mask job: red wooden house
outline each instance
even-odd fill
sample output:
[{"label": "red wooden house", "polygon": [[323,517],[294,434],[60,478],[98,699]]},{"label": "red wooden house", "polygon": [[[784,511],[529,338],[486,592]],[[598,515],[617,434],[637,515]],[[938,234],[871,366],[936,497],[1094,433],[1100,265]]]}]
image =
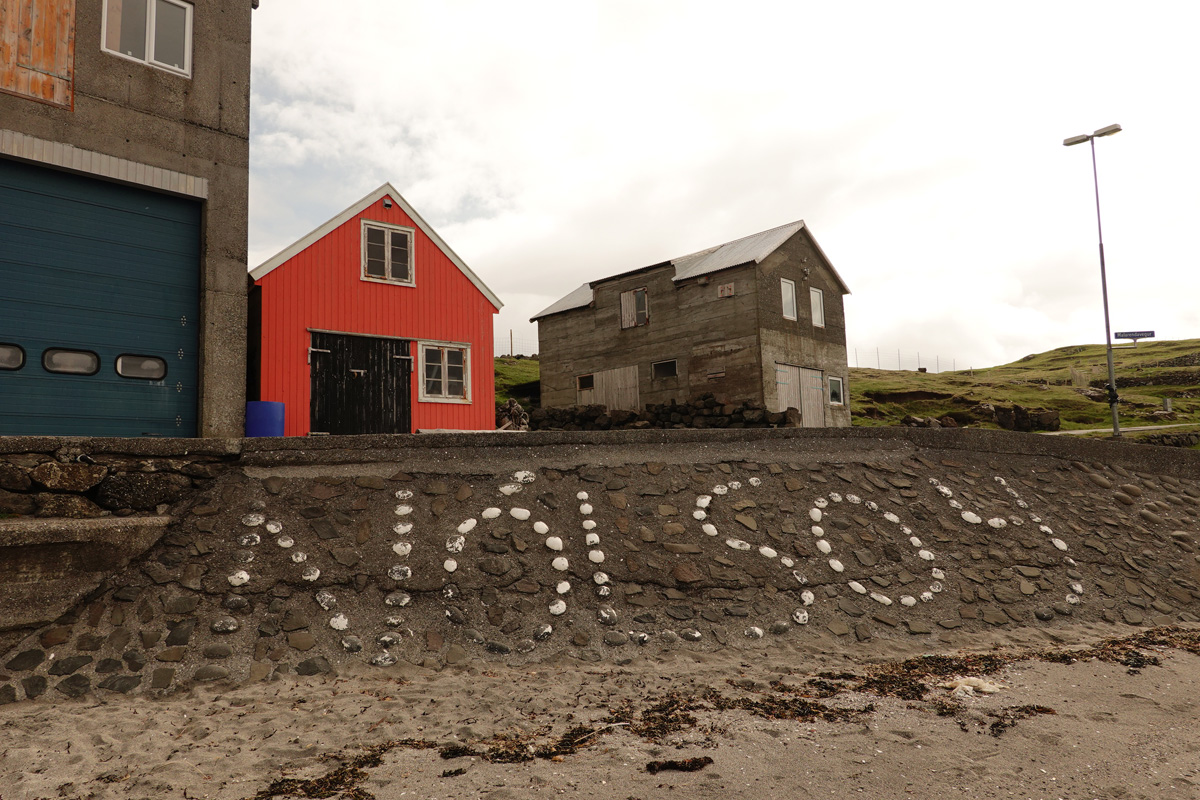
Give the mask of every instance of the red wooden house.
[{"label": "red wooden house", "polygon": [[494,429],[493,318],[503,304],[389,183],[384,185],[251,271],[249,398],[285,403],[285,435],[407,433],[422,429],[487,430]]}]

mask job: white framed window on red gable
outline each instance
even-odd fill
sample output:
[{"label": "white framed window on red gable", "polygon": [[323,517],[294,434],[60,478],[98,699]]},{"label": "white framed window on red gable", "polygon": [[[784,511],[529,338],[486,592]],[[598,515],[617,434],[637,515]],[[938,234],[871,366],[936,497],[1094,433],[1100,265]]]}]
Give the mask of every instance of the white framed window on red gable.
[{"label": "white framed window on red gable", "polygon": [[177,0],[105,0],[103,8],[103,22],[102,47],[104,51],[186,77],[192,77],[193,4]]},{"label": "white framed window on red gable", "polygon": [[419,365],[420,383],[419,400],[425,402],[471,403],[470,370],[470,346],[466,344],[422,341],[419,345],[420,361]]},{"label": "white framed window on red gable", "polygon": [[361,252],[362,266],[361,279],[415,287],[415,268],[413,254],[414,229],[406,227],[373,221],[363,220]]}]

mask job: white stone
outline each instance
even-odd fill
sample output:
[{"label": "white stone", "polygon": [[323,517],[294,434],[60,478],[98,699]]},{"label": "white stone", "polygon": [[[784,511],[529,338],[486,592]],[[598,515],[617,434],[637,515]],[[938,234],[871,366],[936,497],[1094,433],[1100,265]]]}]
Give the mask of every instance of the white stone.
[{"label": "white stone", "polygon": [[465,538],[461,536],[454,536],[447,539],[445,545],[446,550],[450,553],[455,554],[462,552],[465,545]]},{"label": "white stone", "polygon": [[811,533],[815,536],[820,537],[824,535],[824,530],[822,526],[817,525],[813,525],[811,528]]},{"label": "white stone", "polygon": [[831,569],[835,572],[840,573],[844,571],[844,567],[842,563],[836,559],[830,559],[828,563]]},{"label": "white stone", "polygon": [[604,585],[608,583],[609,577],[606,573],[602,572],[595,572],[593,576],[593,581],[598,585]]},{"label": "white stone", "polygon": [[718,536],[718,530],[715,525],[710,523],[702,525],[702,530],[706,535],[711,536]]},{"label": "white stone", "polygon": [[924,602],[928,602],[932,601],[934,596],[932,592],[926,591],[921,594],[920,599]]},{"label": "white stone", "polygon": [[407,489],[401,489],[396,491],[394,495],[396,499],[401,500],[406,500],[410,499],[414,496],[412,491]]},{"label": "white stone", "polygon": [[761,486],[762,482],[760,478],[756,477],[751,477],[747,482],[753,487],[757,487]]},{"label": "white stone", "polygon": [[585,545],[590,546],[598,545],[600,542],[600,538],[598,534],[594,533],[588,533],[585,537]]},{"label": "white stone", "polygon": [[1067,551],[1068,547],[1066,543],[1062,540],[1057,538],[1050,540],[1055,548],[1061,551]]},{"label": "white stone", "polygon": [[242,519],[242,524],[249,527],[253,527],[261,525],[265,522],[265,518],[262,514],[256,513],[246,514]]},{"label": "white stone", "polygon": [[457,532],[460,534],[466,534],[472,531],[477,526],[477,520],[474,518],[470,518],[461,523],[457,528]]},{"label": "white stone", "polygon": [[510,496],[517,493],[521,492],[523,488],[520,484],[506,484],[499,487],[499,491],[506,496]]},{"label": "white stone", "polygon": [[931,561],[935,560],[934,554],[930,551],[924,549],[918,550],[918,556],[922,559],[927,561]]},{"label": "white stone", "polygon": [[953,492],[948,487],[942,486],[938,486],[937,490],[942,496],[946,498],[950,498],[953,496]]},{"label": "white stone", "polygon": [[567,609],[566,603],[563,600],[559,599],[552,602],[549,606],[549,612],[553,615],[558,616],[564,614]]},{"label": "white stone", "polygon": [[878,504],[873,501],[867,501],[864,505],[872,512],[880,510]]},{"label": "white stone", "polygon": [[585,501],[589,499],[589,494],[585,491],[581,491],[576,494],[576,499],[581,501]]},{"label": "white stone", "polygon": [[412,543],[405,541],[401,541],[396,543],[392,546],[393,552],[402,557],[409,555],[412,550]]},{"label": "white stone", "polygon": [[762,628],[755,626],[751,626],[744,631],[744,635],[748,638],[755,639],[761,639],[764,635],[764,631]]},{"label": "white stone", "polygon": [[1080,603],[1080,599],[1077,595],[1073,594],[1068,594],[1065,599],[1068,604],[1073,605],[1077,605]]},{"label": "white stone", "polygon": [[1024,509],[1028,509],[1029,507],[1028,503],[1022,499],[1017,499],[1017,504],[1020,508]]},{"label": "white stone", "polygon": [[886,520],[892,523],[899,523],[899,517],[892,512],[887,512],[883,515]]},{"label": "white stone", "polygon": [[889,606],[892,604],[892,600],[886,596],[876,592],[870,592],[870,598],[885,606]]},{"label": "white stone", "polygon": [[823,513],[820,508],[811,508],[809,512],[809,516],[813,522],[818,523],[822,521]]},{"label": "white stone", "polygon": [[570,581],[559,581],[556,587],[556,592],[560,595],[564,595],[570,591],[571,587]]},{"label": "white stone", "polygon": [[828,506],[828,501],[823,497],[819,497],[814,500],[814,505],[822,510]]},{"label": "white stone", "polygon": [[1081,595],[1084,594],[1084,588],[1082,584],[1078,582],[1072,582],[1070,585],[1072,592],[1077,595]]},{"label": "white stone", "polygon": [[531,471],[524,470],[513,473],[512,478],[513,480],[523,484],[532,483],[535,479],[535,474]]},{"label": "white stone", "polygon": [[282,530],[282,523],[273,520],[266,523],[266,530],[272,535],[280,533]]},{"label": "white stone", "polygon": [[1043,533],[1048,535],[1052,535],[1054,530],[1047,525],[1040,525],[1039,530]]},{"label": "white stone", "polygon": [[913,536],[909,538],[910,544],[914,547],[918,548],[922,547],[922,542],[917,536]]},{"label": "white stone", "polygon": [[858,594],[867,594],[867,589],[860,583],[856,581],[849,581],[848,585],[851,590]]},{"label": "white stone", "polygon": [[963,520],[971,524],[979,524],[983,521],[981,517],[973,512],[969,511],[962,511],[961,517]]},{"label": "white stone", "polygon": [[783,555],[780,559],[782,565],[787,568],[791,568],[795,562],[790,558]]},{"label": "white stone", "polygon": [[931,592],[935,594],[939,593],[943,591],[943,586],[939,581],[934,581],[929,587]]},{"label": "white stone", "polygon": [[1042,522],[1042,519],[1038,516],[1034,515],[1030,515],[1030,519],[1033,523],[1037,524]]},{"label": "white stone", "polygon": [[401,522],[393,526],[393,531],[399,535],[405,535],[412,531],[414,526],[413,523],[407,523]]},{"label": "white stone", "polygon": [[728,486],[722,484],[718,484],[712,488],[712,494],[717,495],[723,495],[727,494],[729,490]]},{"label": "white stone", "polygon": [[836,492],[831,492],[829,495],[829,499],[835,503],[839,503],[843,501],[842,495]]},{"label": "white stone", "polygon": [[701,509],[707,509],[712,501],[711,495],[702,495],[697,497],[695,505]]},{"label": "white stone", "polygon": [[333,609],[337,604],[336,597],[330,592],[326,590],[320,590],[315,595],[315,600],[322,609],[327,611]]},{"label": "white stone", "polygon": [[899,599],[901,604],[904,606],[909,607],[916,605],[917,601],[915,597],[907,595],[902,595]]},{"label": "white stone", "polygon": [[579,512],[583,515],[589,515],[593,513],[593,508],[591,504],[584,502],[579,507]]},{"label": "white stone", "polygon": [[760,546],[759,549],[759,553],[763,556],[767,558],[776,558],[778,554],[776,550],[768,546]]},{"label": "white stone", "polygon": [[943,570],[934,567],[931,571],[931,576],[936,580],[941,580],[945,578],[945,574]]},{"label": "white stone", "polygon": [[1004,518],[998,517],[988,519],[988,525],[995,529],[1002,529],[1007,527],[1007,522]]},{"label": "white stone", "polygon": [[559,552],[563,550],[563,542],[561,538],[556,536],[551,536],[546,538],[545,543],[546,547],[553,551]]},{"label": "white stone", "polygon": [[598,596],[603,597],[609,597],[611,594],[611,588],[607,585],[602,585],[598,587],[597,592]]},{"label": "white stone", "polygon": [[249,582],[250,578],[249,573],[244,570],[239,570],[228,576],[227,580],[231,586],[242,586]]},{"label": "white stone", "polygon": [[395,506],[395,514],[398,516],[406,516],[411,514],[413,510],[411,506],[403,504]]},{"label": "white stone", "polygon": [[388,571],[388,577],[395,581],[405,580],[411,577],[412,571],[410,567],[401,565],[393,565]]},{"label": "white stone", "polygon": [[862,502],[860,497],[854,494],[848,494],[845,499],[852,504],[859,504]]},{"label": "white stone", "polygon": [[793,570],[792,573],[793,577],[797,580],[797,582],[803,585],[808,583],[808,579],[804,574],[797,570]]},{"label": "white stone", "polygon": [[566,571],[569,566],[568,558],[560,556],[552,560],[551,566],[558,571]]},{"label": "white stone", "polygon": [[509,512],[512,517],[518,520],[523,521],[528,520],[531,515],[530,511],[526,509],[518,507],[514,507]]},{"label": "white stone", "polygon": [[599,549],[589,551],[588,558],[593,563],[603,563],[605,559],[605,554]]},{"label": "white stone", "polygon": [[596,521],[589,519],[582,521],[582,528],[589,531],[595,529],[597,525]]},{"label": "white stone", "polygon": [[455,572],[458,568],[458,564],[456,560],[451,558],[447,558],[443,563],[443,567],[446,572],[451,573]]},{"label": "white stone", "polygon": [[618,619],[617,611],[610,607],[605,606],[598,609],[598,619],[602,624],[611,625],[616,623]]},{"label": "white stone", "polygon": [[385,618],[385,625],[390,628],[398,628],[404,624],[404,620],[402,616],[396,615]]},{"label": "white stone", "polygon": [[300,551],[296,551],[290,556],[291,560],[295,563],[302,563],[306,561],[307,557],[306,553]]},{"label": "white stone", "polygon": [[730,481],[728,485],[730,490],[736,491],[739,490],[742,486],[741,482],[734,480],[735,481]]},{"label": "white stone", "polygon": [[726,545],[732,549],[736,550],[745,551],[751,549],[751,545],[743,540],[732,538],[726,540]]},{"label": "white stone", "polygon": [[695,509],[692,514],[694,518],[699,521],[704,521],[707,517],[707,513],[702,509]]},{"label": "white stone", "polygon": [[533,525],[534,532],[540,535],[543,535],[549,532],[549,526],[545,522],[541,521],[536,521]]},{"label": "white stone", "polygon": [[909,536],[913,535],[913,530],[906,525],[901,525],[900,529],[902,534],[905,536]]},{"label": "white stone", "polygon": [[321,572],[318,568],[310,566],[304,569],[301,576],[303,580],[311,582],[319,579]]},{"label": "white stone", "polygon": [[952,508],[956,510],[962,510],[963,508],[962,504],[958,500],[951,499],[948,504]]},{"label": "white stone", "polygon": [[332,629],[339,631],[346,631],[349,627],[349,622],[348,618],[345,614],[339,613],[330,618],[329,625]]},{"label": "white stone", "polygon": [[398,591],[390,594],[385,597],[384,601],[386,605],[396,607],[403,607],[409,605],[411,601],[411,595],[403,591]]},{"label": "white stone", "polygon": [[809,613],[804,609],[796,609],[792,614],[792,618],[795,623],[799,625],[806,625],[809,620]]},{"label": "white stone", "polygon": [[277,545],[282,548],[287,549],[293,547],[295,543],[294,539],[286,534],[277,538]]},{"label": "white stone", "polygon": [[500,508],[494,507],[485,508],[481,513],[481,517],[486,520],[496,519],[500,516],[502,512]]},{"label": "white stone", "polygon": [[801,592],[801,599],[804,606],[810,606],[814,604],[815,600],[815,596],[813,592],[809,590],[805,590]]},{"label": "white stone", "polygon": [[821,539],[816,542],[817,549],[822,553],[827,555],[831,553],[832,548],[828,541]]}]

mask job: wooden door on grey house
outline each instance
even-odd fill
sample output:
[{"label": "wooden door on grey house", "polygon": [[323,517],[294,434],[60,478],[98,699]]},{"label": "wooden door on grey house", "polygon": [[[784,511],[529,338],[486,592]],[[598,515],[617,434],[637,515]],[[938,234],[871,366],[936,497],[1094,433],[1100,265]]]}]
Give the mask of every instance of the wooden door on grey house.
[{"label": "wooden door on grey house", "polygon": [[610,410],[640,410],[640,397],[638,383],[638,366],[631,366],[595,372],[589,376],[579,376],[577,394],[579,405],[597,404],[606,406]]},{"label": "wooden door on grey house", "polygon": [[343,435],[401,433],[411,433],[411,382],[412,364],[409,341],[394,339],[312,331],[309,357],[311,378],[310,433]]},{"label": "wooden door on grey house", "polygon": [[792,365],[776,363],[776,388],[777,412],[796,407],[801,413],[802,425],[806,427],[825,427],[825,409],[822,371]]}]

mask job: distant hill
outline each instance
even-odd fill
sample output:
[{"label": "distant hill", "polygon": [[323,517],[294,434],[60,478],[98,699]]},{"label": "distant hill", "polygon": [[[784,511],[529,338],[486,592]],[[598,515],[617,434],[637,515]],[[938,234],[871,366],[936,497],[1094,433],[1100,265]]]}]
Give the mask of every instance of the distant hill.
[{"label": "distant hill", "polygon": [[[1058,410],[1063,431],[1110,427],[1109,407],[1102,390],[1108,379],[1104,345],[1065,346],[1025,357],[1010,364],[990,368],[936,373],[851,368],[849,385],[854,426],[897,426],[905,416],[954,417],[959,423],[980,427],[998,427],[973,409],[983,403]],[[1156,424],[1192,423],[1200,429],[1200,339],[1138,343],[1136,348],[1113,350],[1121,404],[1120,420],[1123,427]],[[496,358],[496,402],[514,397],[528,409],[538,404],[539,362],[533,358]],[[1163,398],[1171,398],[1174,419],[1162,419]]]}]

